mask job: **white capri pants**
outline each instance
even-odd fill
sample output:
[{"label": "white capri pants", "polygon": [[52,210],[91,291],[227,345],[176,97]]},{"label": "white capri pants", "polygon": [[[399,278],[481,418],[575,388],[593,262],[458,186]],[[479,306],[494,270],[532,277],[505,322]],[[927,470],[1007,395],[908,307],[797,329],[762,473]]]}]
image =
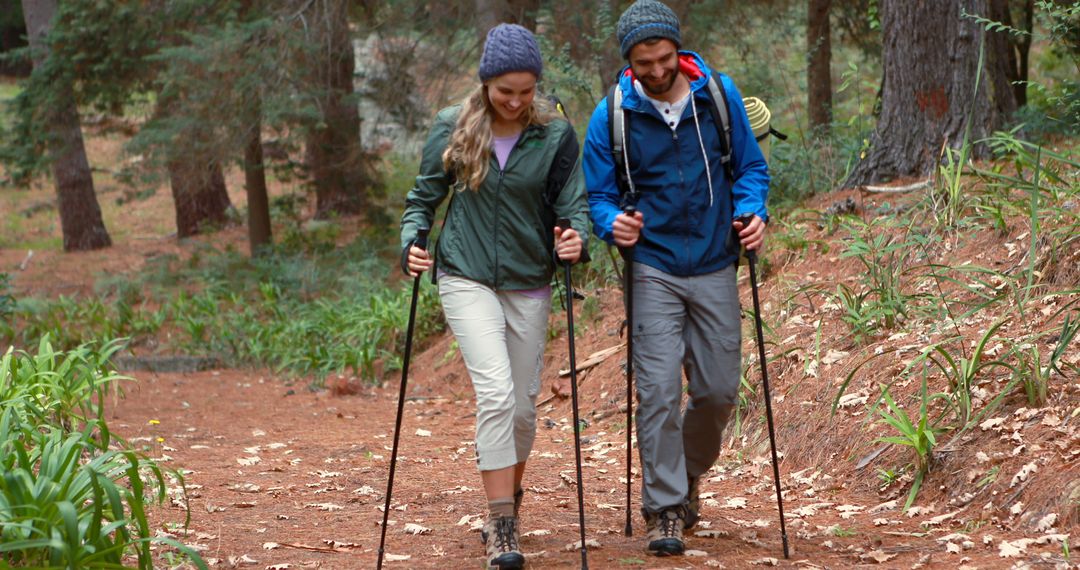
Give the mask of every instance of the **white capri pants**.
[{"label": "white capri pants", "polygon": [[540,298],[513,291],[497,291],[469,279],[443,274],[438,280],[439,292],[446,319],[457,341],[474,387],[477,403],[476,445],[478,466],[481,471],[498,470],[526,461],[532,449],[536,430],[536,400],[540,390],[540,376],[551,302],[550,294]]}]

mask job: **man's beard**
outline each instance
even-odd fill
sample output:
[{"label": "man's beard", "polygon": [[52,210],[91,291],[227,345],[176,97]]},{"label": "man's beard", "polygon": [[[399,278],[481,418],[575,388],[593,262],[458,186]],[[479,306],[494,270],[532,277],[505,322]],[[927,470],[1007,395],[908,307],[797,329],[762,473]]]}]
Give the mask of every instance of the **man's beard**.
[{"label": "man's beard", "polygon": [[652,88],[648,82],[642,81],[641,82],[643,89],[649,94],[659,96],[668,92],[673,86],[679,74],[673,71],[670,76],[670,78],[661,88],[657,89]]}]

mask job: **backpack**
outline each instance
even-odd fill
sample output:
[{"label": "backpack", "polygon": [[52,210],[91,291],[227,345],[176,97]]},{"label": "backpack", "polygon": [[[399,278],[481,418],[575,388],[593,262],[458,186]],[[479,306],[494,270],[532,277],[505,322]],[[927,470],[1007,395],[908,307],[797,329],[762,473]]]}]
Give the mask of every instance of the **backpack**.
[{"label": "backpack", "polygon": [[[618,81],[609,88],[607,96],[609,135],[612,157],[615,164],[616,184],[625,200],[636,200],[638,194],[629,177],[627,140],[626,135],[630,114],[621,108],[623,97]],[[721,151],[721,162],[729,182],[734,182],[734,176],[732,158],[731,125],[726,93],[717,80],[715,74],[711,74],[707,86],[712,103],[708,108],[720,135]],[[759,142],[771,134],[782,140],[786,140],[787,136],[771,128],[755,138]]]}]

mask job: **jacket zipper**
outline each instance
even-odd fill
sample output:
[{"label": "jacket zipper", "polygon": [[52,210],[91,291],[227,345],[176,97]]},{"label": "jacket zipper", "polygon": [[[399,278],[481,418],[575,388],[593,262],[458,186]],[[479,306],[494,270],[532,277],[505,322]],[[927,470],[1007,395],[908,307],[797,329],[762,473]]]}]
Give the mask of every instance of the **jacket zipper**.
[{"label": "jacket zipper", "polygon": [[[497,157],[493,157],[498,173],[498,181],[496,189],[495,204],[495,222],[493,225],[493,240],[495,247],[493,274],[493,287],[496,291],[499,290],[499,253],[500,247],[498,241],[501,218],[501,206],[502,190],[505,172],[505,168],[499,167]],[[511,160],[515,155],[515,151],[521,146],[528,128],[522,130],[517,141],[507,156],[505,164],[508,168],[511,164]]]}]

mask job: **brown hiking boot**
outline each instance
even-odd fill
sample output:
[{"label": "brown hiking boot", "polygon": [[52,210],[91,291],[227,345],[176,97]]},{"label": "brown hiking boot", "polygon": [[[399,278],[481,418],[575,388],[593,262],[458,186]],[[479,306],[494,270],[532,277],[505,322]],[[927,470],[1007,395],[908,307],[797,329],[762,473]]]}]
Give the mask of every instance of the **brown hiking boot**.
[{"label": "brown hiking boot", "polygon": [[[520,509],[523,499],[524,489],[522,488],[517,491],[514,495],[514,518],[519,520],[518,526],[520,529]],[[485,525],[481,532],[481,537],[482,543],[486,544],[488,536],[487,525]]]},{"label": "brown hiking boot", "polygon": [[682,506],[666,508],[658,513],[645,513],[647,550],[657,556],[681,555],[685,549],[683,538],[683,531],[686,519],[686,508]]},{"label": "brown hiking boot", "polygon": [[689,530],[693,528],[700,518],[700,483],[701,477],[688,477],[688,498],[686,508],[687,512],[685,522],[685,529]]},{"label": "brown hiking boot", "polygon": [[519,570],[524,567],[525,559],[519,547],[519,537],[516,517],[498,517],[489,519],[484,528],[487,537],[486,544],[487,565],[489,569],[508,570]]}]

